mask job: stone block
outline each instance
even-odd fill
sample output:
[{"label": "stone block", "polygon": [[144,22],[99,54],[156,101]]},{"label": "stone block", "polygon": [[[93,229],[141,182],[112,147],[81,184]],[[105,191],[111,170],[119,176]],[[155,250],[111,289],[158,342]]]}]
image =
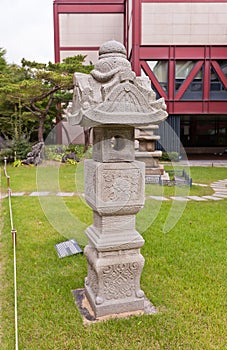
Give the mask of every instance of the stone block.
[{"label": "stone block", "polygon": [[95,247],[98,251],[102,251],[123,250],[142,247],[144,243],[142,236],[136,231],[135,226],[135,215],[126,215],[102,216],[95,212],[94,213],[94,221],[92,225],[87,228],[85,232],[87,236],[91,246]]},{"label": "stone block", "polygon": [[98,253],[96,249],[88,245],[85,249],[85,253],[88,263],[88,275],[85,281],[85,293],[94,312],[96,317],[99,317],[112,314],[118,314],[126,312],[130,312],[140,310],[144,311],[144,293],[140,288],[140,278],[144,263],[144,259],[139,249],[135,249],[122,251],[117,251]]},{"label": "stone block", "polygon": [[93,160],[100,162],[129,162],[134,161],[135,157],[134,153],[134,127],[129,127],[125,128],[121,126],[112,126],[110,127],[95,127],[93,130]]},{"label": "stone block", "polygon": [[145,163],[146,171],[147,176],[148,174],[148,169],[155,168],[160,168],[161,166],[159,163],[159,158],[162,153],[160,152],[162,151],[156,151],[154,152],[136,152],[136,158],[137,160]]},{"label": "stone block", "polygon": [[155,143],[152,141],[147,140],[139,139],[139,151],[144,152],[151,152],[155,151]]},{"label": "stone block", "polygon": [[124,162],[120,163],[102,163],[91,160],[85,160],[85,198],[88,204],[97,212],[101,215],[118,215],[135,214],[144,206],[144,194],[145,172],[145,166],[143,162],[139,162],[137,161],[129,163]]}]

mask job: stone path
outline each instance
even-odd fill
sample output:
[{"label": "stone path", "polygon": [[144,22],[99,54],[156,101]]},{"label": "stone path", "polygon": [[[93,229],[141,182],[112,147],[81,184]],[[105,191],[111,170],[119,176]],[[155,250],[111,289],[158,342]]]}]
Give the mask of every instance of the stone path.
[{"label": "stone path", "polygon": [[[223,180],[220,180],[213,183],[209,186],[214,190],[214,194],[210,195],[200,196],[173,196],[169,197],[159,196],[154,196],[150,195],[145,198],[153,199],[159,201],[167,201],[172,200],[185,202],[186,201],[206,201],[208,200],[219,201],[224,199],[227,198],[227,179]],[[14,197],[27,196],[35,197],[40,196],[46,196],[48,195],[62,197],[83,196],[84,198],[84,193],[70,192],[59,192],[55,193],[49,192],[33,192],[29,193],[23,192],[16,192],[12,193],[13,198]],[[0,194],[0,199],[2,199],[8,197],[8,194]],[[198,185],[203,186],[207,186],[209,185],[199,184],[195,184]]]}]

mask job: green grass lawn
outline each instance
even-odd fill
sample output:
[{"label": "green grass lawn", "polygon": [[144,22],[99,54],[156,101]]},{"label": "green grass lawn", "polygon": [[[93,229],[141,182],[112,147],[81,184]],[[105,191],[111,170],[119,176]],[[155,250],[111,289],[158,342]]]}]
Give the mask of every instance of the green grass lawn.
[{"label": "green grass lawn", "polygon": [[[54,161],[52,166],[41,166],[37,168],[35,167],[24,166],[17,168],[13,168],[12,166],[8,166],[7,171],[11,179],[11,188],[13,192],[24,192],[29,193],[33,191],[72,192],[84,192],[83,175],[83,163],[78,163],[77,166],[66,164],[62,164]],[[197,185],[193,185],[190,189],[182,187],[173,187],[153,185],[146,185],[146,195],[162,195],[166,196],[183,195],[196,195],[200,196],[213,194],[213,190],[209,187],[201,187]],[[190,167],[190,176],[192,177],[193,183],[200,184],[209,184],[217,180],[223,179],[227,178],[227,172],[226,168],[198,167]],[[1,189],[3,193],[6,192],[6,182],[2,181]]]},{"label": "green grass lawn", "polygon": [[[63,191],[74,192],[83,189],[83,163],[78,163],[78,165],[61,164],[60,162],[52,162],[52,166],[42,166],[38,167],[28,166],[22,166],[18,168],[15,168],[11,166],[7,166],[7,172],[10,177],[11,188],[13,192],[19,192],[23,191],[27,193],[34,191],[53,191],[55,192],[60,191],[65,192]],[[6,191],[6,182],[2,182],[2,191]],[[75,184],[77,179],[77,185]]]},{"label": "green grass lawn", "polygon": [[[164,349],[169,350],[195,350],[226,349],[226,298],[225,245],[227,228],[226,215],[227,201],[188,202],[183,213],[174,226],[167,234],[162,231],[173,204],[172,201],[160,203],[147,199],[144,210],[137,215],[137,226],[146,241],[142,251],[145,261],[141,282],[141,286],[147,296],[157,308],[158,314],[109,321],[84,327],[72,295],[72,290],[83,287],[87,269],[85,255],[79,255],[58,259],[54,245],[67,239],[67,234],[60,232],[43,212],[38,197],[12,197],[15,227],[17,231],[18,319],[19,331],[19,349],[67,350],[76,349],[101,350],[105,349],[150,350]],[[2,203],[2,218],[4,225],[0,239],[1,255],[1,324],[0,333],[2,333],[0,348],[4,350],[14,349],[13,251],[7,198]],[[72,231],[74,222],[81,223],[73,228],[82,236],[83,227],[92,223],[92,213],[81,197],[64,197],[64,204],[73,220],[62,219],[65,227]],[[9,168],[12,191],[36,191],[36,170],[32,168]],[[194,182],[207,183],[226,178],[226,168],[190,168]],[[65,191],[75,191],[75,166],[65,166],[60,168],[60,188]],[[56,173],[48,169],[43,174],[47,176]],[[1,184],[5,187],[3,178]]]}]

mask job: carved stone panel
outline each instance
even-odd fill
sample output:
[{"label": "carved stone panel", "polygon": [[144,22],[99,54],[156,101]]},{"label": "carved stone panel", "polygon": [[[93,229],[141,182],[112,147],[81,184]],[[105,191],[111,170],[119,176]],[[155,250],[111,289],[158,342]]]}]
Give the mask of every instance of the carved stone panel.
[{"label": "carved stone panel", "polygon": [[102,270],[103,285],[104,285],[103,293],[106,300],[119,299],[125,298],[133,296],[135,289],[135,281],[136,277],[139,272],[139,266],[137,262],[131,263],[120,263],[112,265],[109,265]]},{"label": "carved stone panel", "polygon": [[86,200],[91,207],[98,212],[104,214],[120,215],[137,213],[144,205],[144,174],[145,168],[144,163],[135,161],[131,163],[103,163],[95,162],[92,160],[87,160],[85,163],[85,196]]},{"label": "carved stone panel", "polygon": [[144,259],[140,253],[140,249],[136,249],[125,251],[122,255],[122,251],[113,251],[108,253],[101,253],[98,257],[96,250],[90,246],[87,246],[85,250],[89,267],[85,285],[85,292],[88,299],[91,304],[97,318],[98,317],[110,314],[114,314],[137,310],[144,310],[144,293],[140,288],[140,277],[144,263]]}]

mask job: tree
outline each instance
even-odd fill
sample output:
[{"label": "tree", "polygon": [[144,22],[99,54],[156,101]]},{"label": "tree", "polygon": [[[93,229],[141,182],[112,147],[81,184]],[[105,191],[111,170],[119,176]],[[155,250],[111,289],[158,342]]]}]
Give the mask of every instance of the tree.
[{"label": "tree", "polygon": [[0,132],[2,136],[6,139],[13,139],[15,142],[23,137],[29,139],[31,133],[34,128],[35,130],[35,124],[37,124],[33,116],[29,115],[25,115],[22,105],[20,100],[15,100],[10,98],[10,94],[14,91],[14,86],[18,84],[23,80],[28,79],[26,71],[20,67],[16,65],[8,65],[5,60],[1,53],[5,54],[5,50],[0,50]]},{"label": "tree", "polygon": [[6,53],[6,52],[7,51],[2,48],[0,48],[0,73],[1,73],[6,69],[7,65],[6,59],[4,57]]},{"label": "tree", "polygon": [[80,55],[64,59],[62,63],[51,63],[45,64],[29,61],[22,59],[22,66],[8,66],[8,70],[0,78],[0,105],[10,106],[20,110],[20,120],[23,120],[27,118],[38,120],[38,141],[44,141],[44,136],[45,122],[49,119],[53,118],[53,114],[60,116],[62,109],[62,104],[66,103],[72,99],[73,80],[73,73],[78,72],[89,73],[94,66],[90,65],[87,66],[83,64],[86,56]]}]

